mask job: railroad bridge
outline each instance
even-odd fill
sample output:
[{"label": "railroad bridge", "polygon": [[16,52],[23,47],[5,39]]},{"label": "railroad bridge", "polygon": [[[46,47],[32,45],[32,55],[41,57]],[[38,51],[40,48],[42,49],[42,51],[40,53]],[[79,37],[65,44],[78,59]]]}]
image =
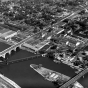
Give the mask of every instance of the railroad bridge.
[{"label": "railroad bridge", "polygon": [[29,38],[32,38],[30,36],[28,37],[14,45],[13,45],[10,47],[6,49],[1,52],[0,53],[0,57],[1,57],[5,58],[6,56],[11,54],[12,51],[15,51],[19,49],[20,47],[21,49],[22,44],[24,44],[27,40],[28,42]]}]

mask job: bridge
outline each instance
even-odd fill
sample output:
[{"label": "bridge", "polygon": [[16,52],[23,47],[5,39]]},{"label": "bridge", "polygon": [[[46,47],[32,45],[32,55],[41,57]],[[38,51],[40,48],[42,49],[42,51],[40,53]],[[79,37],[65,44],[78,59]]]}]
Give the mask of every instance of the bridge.
[{"label": "bridge", "polygon": [[[45,29],[38,32],[39,33],[33,34],[30,38],[30,36],[21,41],[14,45],[13,45],[10,47],[6,49],[1,52],[0,53],[0,57],[1,57],[5,58],[5,54],[8,53],[10,54],[12,50],[16,50],[17,47],[21,47],[22,44],[26,42],[31,38],[34,36],[36,36],[36,34],[37,34],[44,31],[52,25],[47,26],[49,27],[43,28]],[[60,21],[53,25],[53,26],[60,23],[62,21],[73,16],[74,15],[75,15],[81,11],[78,10],[77,12],[73,13],[70,14],[72,15],[69,15],[64,18]],[[85,6],[85,7],[80,10],[87,9],[88,7],[88,6]]]},{"label": "bridge", "polygon": [[1,52],[0,53],[0,57],[1,57],[5,58],[5,54],[8,53],[10,54],[12,50],[16,50],[17,47],[21,48],[21,45],[26,42],[31,38],[34,36],[35,36],[39,33],[42,32],[44,31],[42,30],[43,31],[39,31],[38,33],[31,35],[33,36],[29,36],[16,44],[11,46],[12,47],[10,47],[6,49]]}]

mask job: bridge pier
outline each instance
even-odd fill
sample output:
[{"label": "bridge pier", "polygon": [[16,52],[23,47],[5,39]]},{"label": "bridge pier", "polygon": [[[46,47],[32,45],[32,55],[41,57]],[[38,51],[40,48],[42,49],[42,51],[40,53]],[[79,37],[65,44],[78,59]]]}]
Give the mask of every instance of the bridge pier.
[{"label": "bridge pier", "polygon": [[5,58],[5,54],[4,53],[1,57]]}]

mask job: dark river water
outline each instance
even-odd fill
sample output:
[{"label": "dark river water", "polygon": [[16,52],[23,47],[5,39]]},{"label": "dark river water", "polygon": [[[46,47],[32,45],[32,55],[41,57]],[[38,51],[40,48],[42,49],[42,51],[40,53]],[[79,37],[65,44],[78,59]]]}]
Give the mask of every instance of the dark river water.
[{"label": "dark river water", "polygon": [[[6,66],[0,67],[0,72],[2,73],[9,78],[15,82],[20,86],[23,88],[55,88],[53,84],[50,82],[46,80],[31,68],[30,69],[30,64],[42,64],[43,66],[44,67],[45,67],[52,70],[62,73],[68,76],[73,77],[75,74],[74,70],[69,67],[69,66],[62,64],[57,64],[47,58],[41,57],[37,58],[36,58],[32,60],[22,62],[11,64]],[[9,61],[19,59],[30,56],[34,56],[35,55],[31,53],[24,50],[20,50],[20,51],[13,53],[15,54],[10,55],[9,59],[8,59]],[[88,88],[88,74],[87,74],[83,77],[85,78],[81,78],[78,80],[83,86]],[[7,47],[7,48],[10,46],[2,43],[0,43],[0,51],[1,51]]]}]

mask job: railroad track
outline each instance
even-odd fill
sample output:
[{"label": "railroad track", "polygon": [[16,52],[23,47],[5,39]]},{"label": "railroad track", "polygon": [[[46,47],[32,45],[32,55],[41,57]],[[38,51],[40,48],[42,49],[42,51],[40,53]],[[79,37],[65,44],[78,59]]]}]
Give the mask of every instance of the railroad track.
[{"label": "railroad track", "polygon": [[[55,25],[58,24],[64,20],[73,16],[79,13],[80,11],[81,10],[74,12],[76,13],[71,13],[71,14],[65,17],[60,21],[55,24],[54,24],[51,26],[50,24],[48,27],[44,28],[45,29],[38,32],[38,33],[34,34],[30,37],[30,36],[26,38],[14,45],[13,45],[10,47],[6,49],[1,52],[0,53],[0,57],[4,57],[5,59],[5,54],[8,53],[10,54],[11,50],[13,50],[17,48],[17,47],[21,47],[22,44],[28,41],[31,37],[35,36],[39,33],[42,32],[44,32],[46,29]],[[81,9],[82,10],[86,8],[88,8],[88,6],[86,6]]]},{"label": "railroad track", "polygon": [[79,73],[74,77],[69,80],[60,87],[58,88],[66,88],[75,82],[80,78],[86,74],[87,72],[88,74],[88,68],[85,68],[84,70]]}]

